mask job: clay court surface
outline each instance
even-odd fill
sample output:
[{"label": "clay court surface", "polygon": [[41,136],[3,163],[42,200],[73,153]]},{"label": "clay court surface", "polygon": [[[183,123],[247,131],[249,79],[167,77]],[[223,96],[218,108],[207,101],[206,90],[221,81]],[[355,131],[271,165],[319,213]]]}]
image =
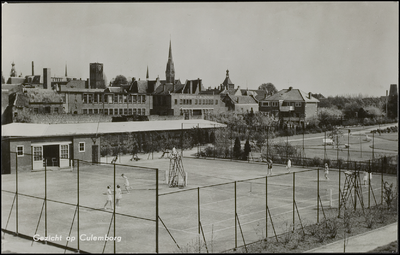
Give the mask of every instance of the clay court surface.
[{"label": "clay court surface", "polygon": [[[237,245],[243,245],[243,236],[246,243],[257,241],[266,235],[266,202],[269,207],[275,229],[278,234],[288,230],[293,221],[293,174],[287,174],[286,166],[278,165],[273,166],[273,176],[269,177],[266,186],[266,164],[260,163],[252,163],[223,160],[208,160],[183,157],[184,170],[188,173],[188,186],[184,188],[169,188],[165,181],[165,172],[169,166],[169,159],[130,161],[128,157],[122,157],[119,163],[132,166],[115,166],[115,183],[123,186],[124,180],[121,176],[122,172],[128,177],[132,188],[129,194],[124,192],[121,203],[121,207],[116,209],[115,228],[111,210],[102,210],[106,200],[106,185],[114,185],[114,165],[95,165],[80,163],[79,180],[79,233],[76,213],[77,193],[77,170],[48,170],[45,183],[45,171],[18,173],[18,192],[25,195],[18,195],[18,232],[32,236],[37,232],[41,236],[45,236],[47,226],[47,236],[62,236],[61,241],[54,241],[63,245],[67,244],[66,236],[72,236],[76,238],[115,236],[121,236],[121,242],[115,242],[117,253],[132,252],[156,252],[156,172],[155,167],[159,173],[159,252],[178,252],[177,244],[182,248],[195,246],[199,236],[199,219],[210,251],[219,252],[235,247],[235,182],[236,180],[236,211],[238,216],[237,233]],[[295,199],[302,223],[315,223],[317,219],[317,170],[298,167],[291,167],[295,173]],[[2,175],[2,227],[16,232],[16,204],[12,207],[16,186],[16,174]],[[323,170],[320,170],[319,185],[320,194],[325,213],[330,214],[329,190],[332,189],[333,207],[338,206],[338,171],[330,169],[329,180],[325,180]],[[92,240],[80,240],[80,250],[96,253],[114,252],[114,242],[96,241]],[[373,175],[372,182],[371,205],[375,205],[374,194],[377,203],[381,203],[381,175]],[[364,205],[368,206],[368,186],[363,186]],[[384,175],[384,181],[396,184],[396,176]],[[268,236],[273,236],[273,231],[270,219],[268,219]],[[68,243],[69,247],[77,248],[77,240]],[[47,209],[42,201],[47,190]],[[225,184],[197,189],[199,187],[222,183]],[[342,171],[341,186],[345,181],[345,175]],[[296,211],[295,224],[300,222]],[[324,217],[320,206],[320,220]],[[169,234],[162,223],[168,228]],[[198,201],[198,195],[200,199],[200,208]]]}]

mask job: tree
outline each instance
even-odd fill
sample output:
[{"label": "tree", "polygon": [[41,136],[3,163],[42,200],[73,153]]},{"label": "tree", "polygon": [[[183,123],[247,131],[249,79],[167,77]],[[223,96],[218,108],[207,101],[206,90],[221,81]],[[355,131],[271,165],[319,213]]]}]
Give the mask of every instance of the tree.
[{"label": "tree", "polygon": [[333,140],[333,141],[336,145],[336,148],[338,148],[340,143],[340,139],[343,138],[343,132],[342,130],[338,128],[334,128],[331,132],[327,134],[329,138]]},{"label": "tree", "polygon": [[360,104],[354,101],[354,102],[344,104],[343,112],[347,118],[352,118],[356,117],[356,111],[358,114],[359,109],[363,106],[360,106]]},{"label": "tree", "polygon": [[319,120],[321,125],[327,125],[329,124],[334,125],[338,124],[338,120],[339,122],[341,115],[342,117],[342,111],[336,108],[337,107],[332,107],[330,108],[320,108],[318,111],[318,120]]},{"label": "tree", "polygon": [[213,130],[210,134],[210,138],[209,139],[210,141],[209,142],[214,144],[215,140],[215,135]]},{"label": "tree", "polygon": [[272,94],[270,95],[277,93],[278,91],[274,85],[275,84],[269,83],[264,83],[257,88],[260,90],[264,90],[268,92],[268,94]]},{"label": "tree", "polygon": [[128,84],[127,78],[125,76],[121,75],[117,75],[113,81],[112,86],[114,87],[123,85]]},{"label": "tree", "polygon": [[244,153],[246,158],[248,158],[249,154],[251,151],[251,147],[248,139],[247,138],[244,148]]},{"label": "tree", "polygon": [[233,151],[233,154],[234,158],[238,158],[236,159],[240,158],[241,152],[241,143],[239,138],[238,136],[235,140]]}]

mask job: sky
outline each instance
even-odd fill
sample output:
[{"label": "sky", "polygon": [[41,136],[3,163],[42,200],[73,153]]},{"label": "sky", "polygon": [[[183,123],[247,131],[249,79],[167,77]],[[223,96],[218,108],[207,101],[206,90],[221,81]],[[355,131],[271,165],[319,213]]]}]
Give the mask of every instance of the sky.
[{"label": "sky", "polygon": [[392,84],[398,84],[399,58],[399,2],[235,2],[131,3],[44,3],[2,4],[2,73],[6,80],[9,76],[13,61],[18,74],[31,75],[33,60],[36,74],[43,74],[43,68],[50,68],[52,76],[64,77],[66,64],[69,77],[87,79],[89,75],[89,63],[102,62],[108,82],[118,75],[145,79],[148,66],[150,79],[160,78],[164,80],[170,41],[175,69],[175,79],[180,79],[182,83],[187,80],[200,78],[206,88],[219,86],[224,80],[228,69],[231,81],[241,88],[257,89],[263,83],[273,83],[278,90],[293,87],[305,92],[320,93],[325,96],[346,95],[383,96]]}]

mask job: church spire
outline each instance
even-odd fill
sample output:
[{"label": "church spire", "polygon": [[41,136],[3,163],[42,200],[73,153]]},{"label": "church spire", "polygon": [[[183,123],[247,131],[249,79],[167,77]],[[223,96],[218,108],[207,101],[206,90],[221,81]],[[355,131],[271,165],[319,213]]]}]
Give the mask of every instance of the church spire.
[{"label": "church spire", "polygon": [[172,52],[171,41],[170,39],[169,52],[168,60],[167,64],[166,69],[165,75],[166,73],[166,82],[169,83],[174,83],[175,81],[175,74],[174,65],[172,57]]}]

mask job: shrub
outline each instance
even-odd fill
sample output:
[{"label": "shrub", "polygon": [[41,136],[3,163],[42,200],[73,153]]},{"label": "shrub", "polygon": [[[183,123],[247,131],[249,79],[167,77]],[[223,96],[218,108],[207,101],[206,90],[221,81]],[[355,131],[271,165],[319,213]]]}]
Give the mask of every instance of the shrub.
[{"label": "shrub", "polygon": [[306,227],[306,228],[308,232],[311,236],[315,236],[320,229],[318,222],[317,224],[312,224]]},{"label": "shrub", "polygon": [[392,206],[392,203],[395,197],[393,189],[393,183],[389,184],[390,183],[386,182],[384,184],[384,192],[383,197],[384,195],[384,200],[389,210]]},{"label": "shrub", "polygon": [[350,213],[348,209],[345,209],[343,219],[343,223],[347,233],[351,233],[352,231],[352,225],[353,223],[351,219],[351,211]]},{"label": "shrub", "polygon": [[285,245],[290,243],[291,241],[295,239],[295,232],[292,231],[293,225],[286,222],[285,221],[285,226],[284,233],[282,237],[282,241]]},{"label": "shrub", "polygon": [[207,146],[204,150],[205,156],[209,157],[213,157],[214,155],[214,147],[210,146]]},{"label": "shrub", "polygon": [[312,162],[313,166],[316,166],[317,167],[322,165],[323,161],[322,159],[316,156],[317,157],[314,157]]},{"label": "shrub", "polygon": [[317,241],[323,243],[326,238],[327,237],[322,225],[319,225],[318,230],[315,234],[314,236],[317,238]]},{"label": "shrub", "polygon": [[371,209],[367,209],[365,215],[365,221],[367,228],[372,228],[375,222],[374,220],[375,220],[376,215],[375,211]]}]

